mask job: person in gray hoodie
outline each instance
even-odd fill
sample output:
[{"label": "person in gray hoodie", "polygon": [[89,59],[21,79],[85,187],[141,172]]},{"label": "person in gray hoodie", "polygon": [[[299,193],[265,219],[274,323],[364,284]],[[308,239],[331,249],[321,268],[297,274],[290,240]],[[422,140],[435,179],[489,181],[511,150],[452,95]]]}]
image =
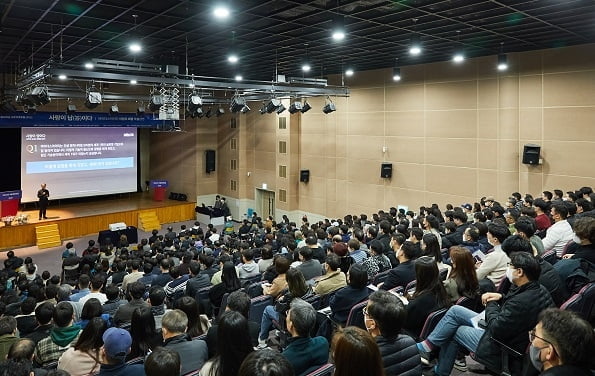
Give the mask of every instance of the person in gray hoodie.
[{"label": "person in gray hoodie", "polygon": [[242,256],[242,264],[237,267],[238,275],[239,279],[246,279],[258,276],[260,273],[258,265],[253,259],[254,258],[254,254],[252,249],[246,249],[241,252]]}]

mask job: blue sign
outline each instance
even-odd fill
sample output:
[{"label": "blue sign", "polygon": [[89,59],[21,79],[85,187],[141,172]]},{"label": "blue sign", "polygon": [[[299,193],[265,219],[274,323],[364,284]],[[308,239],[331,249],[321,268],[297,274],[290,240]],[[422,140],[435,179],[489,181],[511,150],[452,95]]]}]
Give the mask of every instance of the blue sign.
[{"label": "blue sign", "polygon": [[107,169],[130,168],[134,167],[134,161],[133,157],[122,157],[118,158],[88,159],[72,160],[48,161],[26,162],[26,173],[29,174],[59,172],[88,171],[92,171],[102,169]]},{"label": "blue sign", "polygon": [[153,188],[167,188],[168,186],[168,181],[166,180],[151,180],[150,183],[150,187]]},{"label": "blue sign", "polygon": [[10,191],[0,192],[0,201],[5,201],[17,199],[21,199],[22,197],[22,191],[20,190],[16,190],[14,191]]},{"label": "blue sign", "polygon": [[154,117],[152,113],[140,115],[133,113],[126,113],[110,115],[106,113],[92,112],[79,112],[72,114],[67,114],[63,112],[41,112],[31,113],[16,112],[12,113],[0,113],[0,127],[12,128],[29,127],[128,127],[155,128],[164,123],[164,121]]}]

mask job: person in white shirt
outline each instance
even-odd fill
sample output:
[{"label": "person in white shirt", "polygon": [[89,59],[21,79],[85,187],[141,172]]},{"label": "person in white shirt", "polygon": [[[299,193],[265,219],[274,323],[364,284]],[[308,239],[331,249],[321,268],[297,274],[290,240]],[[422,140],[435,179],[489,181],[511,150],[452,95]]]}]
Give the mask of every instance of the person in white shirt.
[{"label": "person in white shirt", "polygon": [[91,284],[91,292],[83,297],[79,299],[81,306],[84,306],[85,302],[91,298],[95,298],[99,300],[102,305],[108,300],[106,294],[100,292],[100,291],[104,283],[102,276],[97,275],[92,278]]},{"label": "person in white shirt", "polygon": [[491,223],[488,226],[487,240],[494,247],[492,251],[488,253],[484,259],[476,263],[478,281],[486,278],[493,282],[496,287],[505,275],[510,259],[501,248],[501,243],[511,234],[507,226]]},{"label": "person in white shirt", "polygon": [[573,240],[574,233],[571,226],[566,219],[568,215],[568,210],[564,203],[556,203],[552,204],[550,213],[554,222],[552,226],[548,228],[545,238],[542,241],[545,251],[555,250],[557,258],[562,257],[563,251],[568,243]]}]

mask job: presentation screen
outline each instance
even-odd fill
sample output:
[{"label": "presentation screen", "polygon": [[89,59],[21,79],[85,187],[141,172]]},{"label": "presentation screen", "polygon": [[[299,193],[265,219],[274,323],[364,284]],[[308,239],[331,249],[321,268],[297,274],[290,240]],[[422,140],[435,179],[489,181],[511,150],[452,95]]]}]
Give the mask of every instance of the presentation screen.
[{"label": "presentation screen", "polygon": [[56,199],[82,197],[137,191],[137,128],[88,127],[84,128],[66,127],[57,127],[39,128],[21,128],[21,188],[23,192],[22,202],[37,201],[37,193],[41,184],[45,183],[50,193],[50,200]]}]

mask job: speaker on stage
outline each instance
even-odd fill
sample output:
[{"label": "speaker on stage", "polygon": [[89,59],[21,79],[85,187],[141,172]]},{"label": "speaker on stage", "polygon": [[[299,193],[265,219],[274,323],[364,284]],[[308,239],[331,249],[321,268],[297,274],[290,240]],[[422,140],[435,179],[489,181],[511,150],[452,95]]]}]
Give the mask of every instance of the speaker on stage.
[{"label": "speaker on stage", "polygon": [[381,177],[384,178],[391,178],[392,176],[392,163],[382,163],[381,168]]},{"label": "speaker on stage", "polygon": [[523,164],[536,165],[540,164],[539,163],[540,157],[540,151],[541,147],[538,145],[532,144],[525,144],[524,147],[522,161]]},{"label": "speaker on stage", "polygon": [[216,157],[215,150],[206,150],[205,154],[206,166],[206,173],[209,173],[215,171],[216,159]]},{"label": "speaker on stage", "polygon": [[301,170],[300,173],[300,182],[309,182],[310,171],[308,170]]}]

